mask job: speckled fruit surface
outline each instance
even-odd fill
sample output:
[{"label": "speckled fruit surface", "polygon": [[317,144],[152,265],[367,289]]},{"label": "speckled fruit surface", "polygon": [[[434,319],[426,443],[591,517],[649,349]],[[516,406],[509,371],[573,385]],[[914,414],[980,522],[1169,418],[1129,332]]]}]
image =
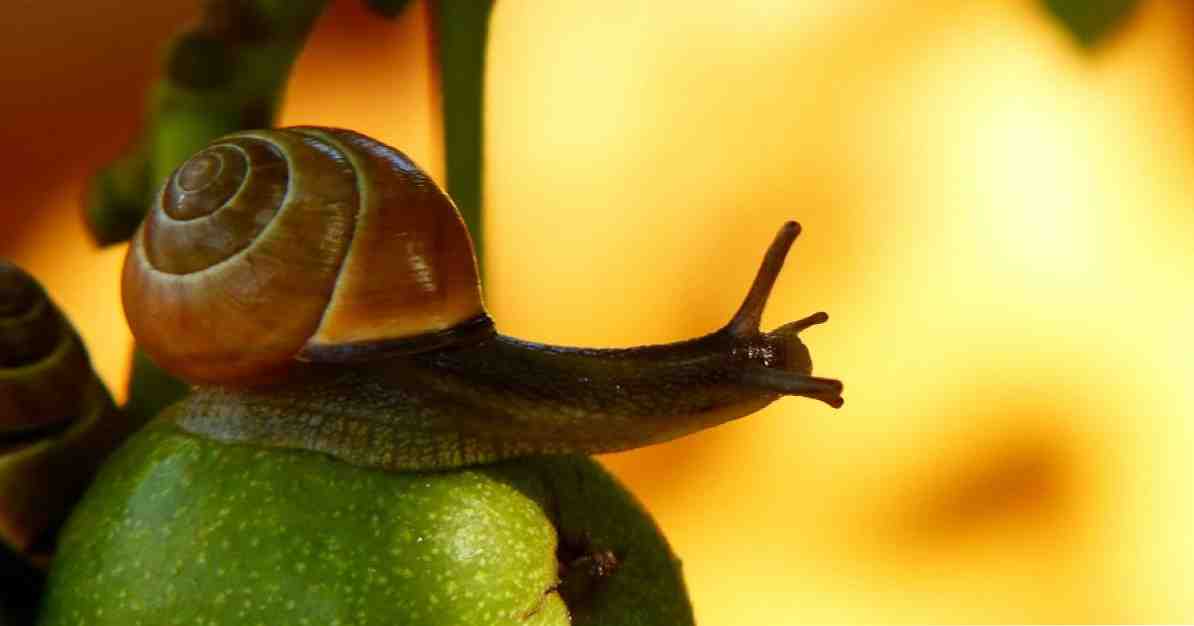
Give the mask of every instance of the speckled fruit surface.
[{"label": "speckled fruit surface", "polygon": [[[221,444],[187,434],[160,420],[135,436],[110,460],[65,529],[52,569],[42,625],[360,625],[621,624],[642,626],[691,624],[693,619],[677,563],[649,516],[598,464],[584,457],[539,457],[449,472],[391,473],[352,466],[318,453]],[[593,558],[595,554],[612,555],[614,564]],[[596,573],[599,560],[613,573]]]}]

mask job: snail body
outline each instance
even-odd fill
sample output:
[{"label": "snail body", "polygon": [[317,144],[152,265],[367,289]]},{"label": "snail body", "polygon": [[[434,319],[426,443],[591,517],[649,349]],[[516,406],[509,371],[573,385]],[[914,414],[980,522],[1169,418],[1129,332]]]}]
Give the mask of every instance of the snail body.
[{"label": "snail body", "polygon": [[[245,620],[278,615],[254,610],[283,597],[333,622],[434,624],[605,623],[684,624],[693,620],[677,563],[647,513],[586,455],[660,443],[755,411],[785,395],[802,395],[840,407],[840,382],[811,376],[811,358],[798,333],[827,319],[821,312],[764,333],[758,329],[762,310],[799,227],[792,221],[781,227],[742,306],[726,326],[702,337],[665,345],[610,349],[550,346],[501,335],[483,306],[471,241],[451,201],[402,153],[356,133],[337,129],[296,128],[240,133],[220,139],[178,168],[131,244],[123,276],[124,304],[134,334],[152,360],[195,384],[194,392],[137,435],[109,466],[63,536],[63,566],[53,573],[46,623],[130,623],[177,615],[226,621],[229,614],[209,601],[224,580],[240,595]],[[514,580],[515,594],[469,577],[487,564],[512,562],[534,554],[536,582]],[[99,581],[115,581],[138,601],[101,606],[102,620],[89,604]],[[166,587],[140,588],[122,573],[128,559],[143,553],[167,555],[134,569]],[[362,549],[344,560],[321,558],[307,570],[288,567],[354,542]],[[480,590],[483,595],[436,613],[447,589]],[[406,576],[417,579],[402,592],[405,608],[396,610],[384,583]],[[464,610],[490,597],[516,598],[482,617]],[[453,557],[412,574],[430,549]],[[423,489],[430,499],[403,500],[404,494]],[[351,603],[362,594],[372,597],[358,613]],[[343,590],[327,589],[327,580],[344,580]],[[485,573],[489,583],[514,574]]]}]

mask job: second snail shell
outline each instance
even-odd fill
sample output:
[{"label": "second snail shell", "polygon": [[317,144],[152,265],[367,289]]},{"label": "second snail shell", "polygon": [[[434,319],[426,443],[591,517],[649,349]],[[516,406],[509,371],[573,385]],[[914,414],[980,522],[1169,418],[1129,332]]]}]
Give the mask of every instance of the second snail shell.
[{"label": "second snail shell", "polygon": [[493,330],[483,304],[472,245],[462,219],[449,198],[405,154],[367,137],[342,129],[299,127],[239,133],[220,138],[186,162],[168,179],[132,243],[121,280],[125,312],[141,347],[159,364],[193,382],[231,384],[261,380],[299,360],[350,360],[375,354],[429,348],[447,342],[459,331]]}]

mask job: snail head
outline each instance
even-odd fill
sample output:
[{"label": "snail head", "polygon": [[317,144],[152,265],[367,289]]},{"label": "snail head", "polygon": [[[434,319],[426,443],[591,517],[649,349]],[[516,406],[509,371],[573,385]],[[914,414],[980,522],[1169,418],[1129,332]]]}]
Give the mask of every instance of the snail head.
[{"label": "snail head", "polygon": [[749,350],[750,364],[743,368],[743,384],[786,395],[796,395],[820,400],[836,408],[843,404],[841,381],[811,376],[812,362],[808,347],[800,340],[799,333],[812,326],[826,322],[829,316],[821,311],[764,333],[759,328],[763,311],[789,251],[802,229],[797,222],[789,221],[782,226],[766,253],[760,268],[745,299],[735,315],[722,331],[759,349]]}]

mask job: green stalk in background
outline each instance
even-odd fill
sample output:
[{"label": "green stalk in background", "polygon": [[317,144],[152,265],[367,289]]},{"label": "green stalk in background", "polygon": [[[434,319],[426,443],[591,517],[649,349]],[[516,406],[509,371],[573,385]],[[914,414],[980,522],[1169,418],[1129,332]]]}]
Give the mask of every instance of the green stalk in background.
[{"label": "green stalk in background", "polygon": [[[484,247],[482,209],[483,171],[483,124],[485,60],[489,22],[493,4],[492,0],[430,0],[434,53],[439,68],[447,190],[463,217],[472,238],[478,263],[483,269]],[[367,5],[382,16],[397,17],[407,5],[408,0],[365,0]]]},{"label": "green stalk in background", "polygon": [[1043,4],[1050,14],[1062,23],[1084,48],[1093,48],[1125,23],[1139,3],[1135,0],[1043,0]]},{"label": "green stalk in background", "polygon": [[447,192],[455,202],[469,229],[484,282],[484,246],[482,210],[483,170],[483,129],[485,57],[489,20],[493,4],[491,0],[440,0],[432,3],[434,38],[441,79]]},{"label": "green stalk in background", "polygon": [[104,245],[127,240],[132,235],[151,202],[151,195],[175,167],[216,137],[242,129],[272,126],[290,68],[327,0],[206,0],[200,23],[176,37],[167,53],[163,77],[151,92],[146,126],[134,148],[94,176],[89,187],[85,218],[97,242]]}]

